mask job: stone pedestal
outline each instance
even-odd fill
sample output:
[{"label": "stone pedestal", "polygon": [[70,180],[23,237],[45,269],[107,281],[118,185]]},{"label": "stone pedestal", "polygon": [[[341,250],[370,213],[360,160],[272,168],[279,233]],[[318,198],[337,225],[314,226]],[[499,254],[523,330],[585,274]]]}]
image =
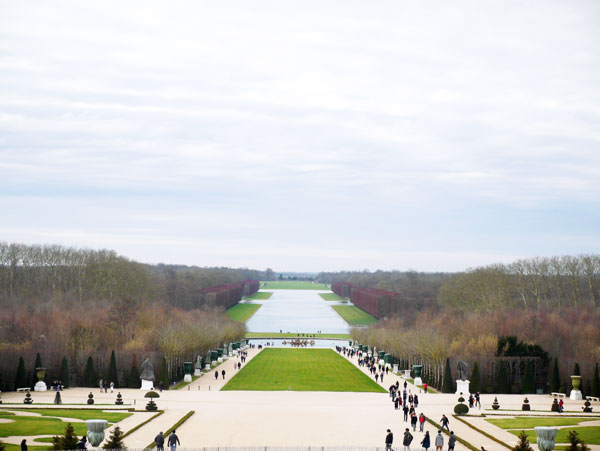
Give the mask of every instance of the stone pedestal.
[{"label": "stone pedestal", "polygon": [[414,385],[419,386],[419,385],[423,385],[422,380],[420,377],[416,377],[414,380]]},{"label": "stone pedestal", "polygon": [[209,370],[211,369],[211,365],[208,363],[206,364],[205,365],[205,370]]},{"label": "stone pedestal", "polygon": [[392,366],[393,370],[391,370],[395,373],[399,372],[398,371],[398,364],[393,364]]},{"label": "stone pedestal", "polygon": [[154,386],[154,384],[152,380],[148,380],[142,379],[141,381],[141,385],[140,389],[143,390],[152,390]]},{"label": "stone pedestal", "polygon": [[195,368],[194,375],[195,376],[201,376],[202,374],[201,369],[199,368]]},{"label": "stone pedestal", "polygon": [[34,387],[34,391],[39,392],[43,392],[47,391],[47,385],[42,381],[38,381],[35,385]]},{"label": "stone pedestal", "polygon": [[457,388],[456,395],[461,395],[466,398],[470,395],[469,388],[470,381],[468,380],[456,380],[456,384]]},{"label": "stone pedestal", "polygon": [[384,359],[380,359],[378,362],[378,364],[383,366],[384,364],[385,366],[385,362]]},{"label": "stone pedestal", "polygon": [[218,363],[222,363],[223,361],[223,357],[218,357],[217,361]]},{"label": "stone pedestal", "polygon": [[404,376],[402,376],[406,379],[409,379],[411,377],[410,370],[406,370],[405,368],[404,372]]},{"label": "stone pedestal", "polygon": [[571,390],[570,395],[570,399],[573,400],[581,400],[583,399],[582,392],[579,390]]},{"label": "stone pedestal", "polygon": [[192,382],[192,375],[190,374],[185,374],[184,377],[184,382]]}]

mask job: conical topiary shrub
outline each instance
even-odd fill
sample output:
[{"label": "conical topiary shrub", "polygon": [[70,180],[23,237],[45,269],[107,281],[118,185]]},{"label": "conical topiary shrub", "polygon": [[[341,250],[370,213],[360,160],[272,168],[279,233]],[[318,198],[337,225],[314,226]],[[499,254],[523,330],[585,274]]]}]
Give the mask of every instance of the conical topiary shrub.
[{"label": "conical topiary shrub", "polygon": [[529,411],[531,410],[531,406],[530,406],[528,398],[526,397],[523,402],[522,406],[522,410],[525,411]]},{"label": "conical topiary shrub", "polygon": [[89,405],[95,404],[94,403],[94,397],[92,392],[90,392],[88,396],[87,403]]},{"label": "conical topiary shrub", "polygon": [[498,402],[497,397],[495,397],[493,403],[492,402],[492,407],[494,410],[498,410],[500,407],[499,403]]}]

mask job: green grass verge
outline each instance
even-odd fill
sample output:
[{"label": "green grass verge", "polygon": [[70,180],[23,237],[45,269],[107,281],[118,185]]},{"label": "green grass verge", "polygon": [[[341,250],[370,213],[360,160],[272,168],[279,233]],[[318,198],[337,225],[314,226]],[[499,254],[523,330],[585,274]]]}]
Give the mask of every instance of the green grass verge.
[{"label": "green grass verge", "polygon": [[[49,447],[48,445],[35,446],[28,443],[28,451],[47,451]],[[7,443],[2,444],[4,445],[6,451],[20,451],[21,449],[20,445],[11,444]]]},{"label": "green grass verge", "polygon": [[[455,434],[456,438],[457,441],[465,446],[472,451],[479,451],[481,450]],[[426,417],[426,421],[432,425],[439,430],[442,430],[443,435],[444,434],[449,435],[449,434],[446,430],[442,429],[441,425],[428,417]],[[434,434],[432,438],[436,437],[435,436]]]},{"label": "green grass verge", "polygon": [[478,428],[459,416],[457,415],[453,415],[453,418],[465,424],[469,427],[476,431],[495,442],[509,449],[512,449],[512,447],[488,433]]},{"label": "green grass verge", "polygon": [[253,315],[262,305],[260,304],[239,304],[239,303],[225,311],[231,320],[244,323],[250,319]]},{"label": "green grass verge", "polygon": [[192,381],[190,382],[184,381],[182,380],[173,386],[169,387],[169,390],[179,390],[187,386],[199,378],[201,376],[192,376]]},{"label": "green grass verge", "polygon": [[[173,430],[175,430],[185,422],[190,417],[196,412],[194,411],[190,411],[185,415],[177,422],[167,430],[163,433],[166,438]],[[143,449],[151,449],[155,448],[156,444],[154,441],[148,445]]]},{"label": "green grass verge", "polygon": [[303,290],[329,290],[330,286],[327,284],[318,283],[314,283],[307,281],[268,281],[264,282],[261,282],[261,289],[271,290],[274,289]]},{"label": "green grass verge", "polygon": [[272,292],[258,291],[249,296],[244,297],[243,299],[248,300],[267,300],[271,297],[273,293]]},{"label": "green grass verge", "polygon": [[[28,416],[10,415],[10,412],[3,412],[1,417],[5,419],[15,420],[9,423],[2,423],[0,430],[0,437],[21,436],[44,435],[63,435],[68,422],[57,418],[47,417],[34,417]],[[79,422],[72,422],[75,434],[80,436],[87,434],[87,424]]]},{"label": "green grass verge", "polygon": [[355,306],[351,305],[352,306],[331,306],[349,325],[356,326],[368,326],[376,323],[378,320],[366,312]]},{"label": "green grass verge", "polygon": [[157,413],[150,418],[132,428],[126,432],[124,433],[123,438],[124,438],[133,433],[137,430],[144,426],[151,421],[158,417],[164,413],[164,410],[158,410],[158,413]]},{"label": "green grass verge", "polygon": [[594,421],[598,418],[579,418],[571,417],[567,418],[551,417],[541,417],[543,418],[535,417],[517,417],[513,419],[485,419],[490,423],[503,429],[530,429],[539,426],[564,426],[577,425],[582,422],[589,421]]},{"label": "green grass verge", "polygon": [[344,301],[347,299],[345,298],[340,296],[335,293],[319,293],[319,295],[323,300],[328,301]]},{"label": "green grass verge", "polygon": [[367,392],[386,393],[384,389],[358,369],[354,365],[331,349],[277,349],[273,348],[263,350],[256,356],[222,388],[222,390],[293,391]]},{"label": "green grass verge", "polygon": [[16,411],[25,411],[39,414],[48,417],[53,417],[72,418],[81,420],[96,419],[103,419],[109,422],[114,423],[121,421],[126,418],[130,417],[133,414],[129,412],[108,412],[98,409],[10,409]]},{"label": "green grass verge", "polygon": [[[296,333],[288,333],[266,332],[247,332],[244,338],[298,338],[298,334]],[[329,334],[326,333],[322,334],[311,334],[311,337],[317,338],[332,339],[345,339],[352,340],[351,335],[347,334]],[[300,338],[308,338],[306,337],[299,337]]]},{"label": "green grass verge", "polygon": [[[568,435],[569,431],[575,431],[579,434],[579,438],[587,444],[590,445],[600,445],[600,427],[595,427],[592,426],[588,427],[568,427],[559,429],[555,441],[557,443],[568,443]],[[537,436],[534,430],[525,430],[530,443],[535,443],[537,439]],[[510,430],[507,431],[517,436],[520,434],[521,430]]]}]

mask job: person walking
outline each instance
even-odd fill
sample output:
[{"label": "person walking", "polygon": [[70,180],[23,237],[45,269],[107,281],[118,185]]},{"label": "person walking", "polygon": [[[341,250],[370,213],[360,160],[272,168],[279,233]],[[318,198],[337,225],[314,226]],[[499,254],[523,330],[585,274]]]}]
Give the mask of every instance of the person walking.
[{"label": "person walking", "polygon": [[162,431],[160,431],[158,435],[155,437],[154,441],[156,445],[157,451],[163,451],[164,449],[164,444],[165,438]]},{"label": "person walking", "polygon": [[444,439],[442,435],[442,430],[438,430],[438,433],[435,439],[435,441],[436,451],[442,451],[442,450],[444,443]]},{"label": "person walking", "polygon": [[218,380],[218,376],[219,376],[218,370],[216,370],[214,374],[215,378],[215,380]]},{"label": "person walking", "polygon": [[479,409],[481,409],[480,394],[478,391],[475,395],[475,405],[479,407]]},{"label": "person walking", "polygon": [[421,443],[422,447],[427,451],[431,444],[430,438],[429,431],[427,431]]},{"label": "person walking", "polygon": [[28,451],[28,447],[26,443],[26,439],[23,439],[20,445],[21,451]]},{"label": "person walking", "polygon": [[453,431],[452,430],[449,437],[448,446],[449,446],[448,450],[450,451],[454,451],[456,440],[456,436],[455,436]]},{"label": "person walking", "polygon": [[110,392],[113,393],[114,391],[114,383],[112,380],[110,383]]},{"label": "person walking", "polygon": [[449,433],[450,432],[449,427],[449,420],[446,416],[445,414],[444,414],[441,419],[440,422],[442,425],[442,431],[445,427]]},{"label": "person walking", "polygon": [[169,445],[171,451],[176,451],[177,444],[178,445],[180,445],[180,442],[175,430],[173,430],[168,439],[168,447]]},{"label": "person walking", "polygon": [[413,397],[414,407],[417,408],[419,403],[418,396],[416,393]]},{"label": "person walking", "polygon": [[424,430],[425,417],[423,413],[421,413],[419,417],[420,428],[420,432],[423,432]]},{"label": "person walking", "polygon": [[416,431],[416,427],[418,420],[418,419],[417,415],[413,412],[413,413],[411,416],[411,424],[413,431],[417,432]]},{"label": "person walking", "polygon": [[404,419],[404,421],[407,422],[408,420],[408,415],[409,409],[407,405],[405,403],[403,409]]},{"label": "person walking", "polygon": [[393,451],[392,447],[393,439],[393,434],[390,429],[387,429],[387,434],[385,439],[385,443],[386,451]]},{"label": "person walking", "polygon": [[222,375],[223,381],[225,378],[226,373],[224,369],[223,369],[221,373]]},{"label": "person walking", "polygon": [[406,451],[410,451],[410,445],[413,439],[413,437],[408,428],[406,428],[405,431],[403,440],[404,450]]}]

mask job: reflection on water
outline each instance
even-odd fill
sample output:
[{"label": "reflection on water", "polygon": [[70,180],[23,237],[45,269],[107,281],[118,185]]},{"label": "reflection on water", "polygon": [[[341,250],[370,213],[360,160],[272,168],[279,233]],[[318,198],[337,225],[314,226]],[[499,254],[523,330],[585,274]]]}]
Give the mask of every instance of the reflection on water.
[{"label": "reflection on water", "polygon": [[323,300],[315,290],[273,290],[273,294],[269,300],[261,302],[262,306],[247,323],[248,331],[253,332],[282,332],[315,334],[319,332],[324,333],[349,333],[349,328],[347,324],[330,306],[338,303]]},{"label": "reflection on water", "polygon": [[[312,339],[310,338],[306,339],[309,343],[305,346],[294,346],[290,343],[296,338],[272,339],[249,339],[250,344],[258,346],[261,345],[264,347],[276,347],[305,349],[316,348],[334,348],[335,346],[348,347],[350,344],[348,339],[324,339],[318,338]],[[301,340],[305,340],[305,338],[301,338]]]}]

